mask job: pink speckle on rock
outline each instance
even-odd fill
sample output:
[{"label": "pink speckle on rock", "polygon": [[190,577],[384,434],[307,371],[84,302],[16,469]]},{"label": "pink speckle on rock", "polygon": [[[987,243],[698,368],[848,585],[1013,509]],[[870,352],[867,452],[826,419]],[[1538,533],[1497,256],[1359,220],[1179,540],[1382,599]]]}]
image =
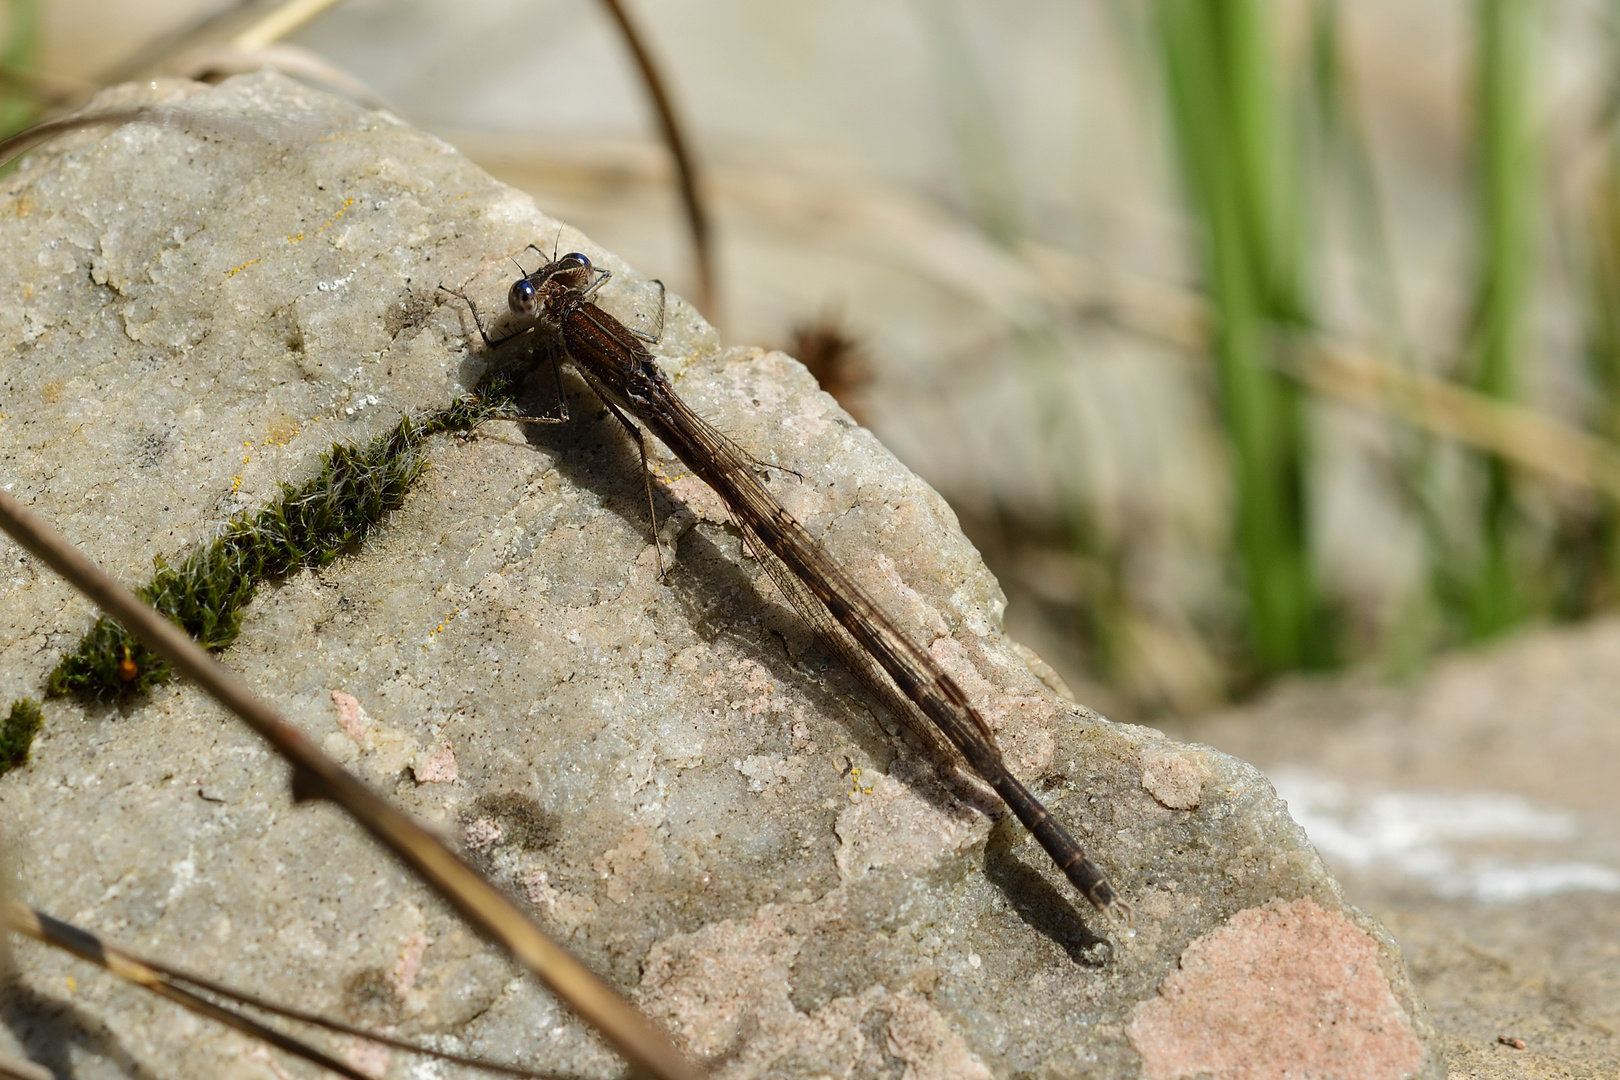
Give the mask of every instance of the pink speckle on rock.
[{"label": "pink speckle on rock", "polygon": [[926,1001],[910,993],[901,993],[894,998],[893,1012],[886,1031],[888,1049],[892,1055],[907,1063],[902,1080],[994,1080],[993,1073],[974,1056],[965,1040],[950,1027],[945,1018]]},{"label": "pink speckle on rock", "polygon": [[457,781],[459,777],[458,765],[451,746],[447,742],[430,756],[412,767],[413,774],[417,783],[448,783]]},{"label": "pink speckle on rock", "polygon": [[338,722],[346,734],[357,742],[364,740],[367,724],[367,717],[356,697],[341,691],[333,690],[330,695],[339,712]]},{"label": "pink speckle on rock", "polygon": [[395,968],[395,983],[398,994],[402,997],[413,987],[420,970],[425,952],[431,943],[431,939],[418,931],[406,941],[399,954]]},{"label": "pink speckle on rock", "polygon": [[389,1047],[369,1040],[354,1038],[344,1054],[345,1062],[357,1070],[368,1075],[380,1077],[384,1075],[390,1062],[391,1054]]},{"label": "pink speckle on rock", "polygon": [[1189,810],[1196,808],[1201,800],[1203,785],[1210,772],[1207,766],[1189,753],[1158,746],[1151,746],[1143,750],[1141,757],[1142,769],[1141,786],[1163,805],[1170,809]]},{"label": "pink speckle on rock", "polygon": [[503,839],[504,832],[496,821],[488,817],[479,817],[468,824],[463,831],[464,841],[469,848],[479,851],[492,847]]},{"label": "pink speckle on rock", "polygon": [[1128,1037],[1143,1059],[1145,1080],[1207,1077],[1211,1080],[1293,1080],[1340,1077],[1361,1080],[1398,1080],[1419,1070],[1424,1050],[1379,964],[1378,945],[1341,913],[1326,911],[1308,898],[1290,902],[1278,900],[1236,913],[1226,925],[1192,942],[1180,957],[1180,967],[1161,984],[1158,997],[1138,1004],[1127,1027]]}]

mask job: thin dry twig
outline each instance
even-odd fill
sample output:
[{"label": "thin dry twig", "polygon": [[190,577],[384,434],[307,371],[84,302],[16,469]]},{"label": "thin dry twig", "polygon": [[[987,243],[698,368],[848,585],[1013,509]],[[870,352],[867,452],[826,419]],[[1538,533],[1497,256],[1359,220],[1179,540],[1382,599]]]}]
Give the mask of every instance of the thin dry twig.
[{"label": "thin dry twig", "polygon": [[620,0],[600,0],[613,20],[631,53],[656,112],[662,137],[674,162],[691,237],[698,288],[696,306],[711,322],[718,323],[710,223],[697,168],[665,83],[641,37]]},{"label": "thin dry twig", "polygon": [[341,807],[473,925],[551,988],[633,1065],[656,1077],[689,1080],[702,1076],[646,1018],[546,934],[493,885],[420,824],[391,805],[337,763],[254,694],[242,680],[195,644],[184,632],[121,586],[12,496],[0,490],[0,527],[137,636],[155,653],[240,718],[294,767],[294,793],[300,798],[327,798]]},{"label": "thin dry twig", "polygon": [[5,904],[4,921],[11,929],[45,943],[72,953],[193,1012],[210,1018],[246,1035],[352,1080],[373,1080],[366,1074],[318,1049],[252,1019],[222,1007],[164,979],[161,974],[129,954],[108,947],[96,937],[15,902]]},{"label": "thin dry twig", "polygon": [[1620,496],[1620,450],[1607,441],[1538,411],[1499,400],[1447,380],[1403,370],[1362,351],[1336,344],[1318,343],[1295,362],[1284,364],[1282,370],[1319,394],[1400,416],[1412,425],[1497,454],[1520,467],[1530,469],[1575,486],[1602,490],[1612,496]]},{"label": "thin dry twig", "polygon": [[205,19],[149,49],[141,50],[96,80],[69,79],[42,73],[0,69],[0,85],[15,86],[32,95],[38,103],[58,111],[82,105],[103,87],[142,76],[165,75],[197,80],[211,80],[271,67],[289,75],[338,92],[371,109],[391,109],[393,105],[361,80],[310,50],[277,43],[342,0],[287,0],[273,6],[261,3]]},{"label": "thin dry twig", "polygon": [[327,1056],[301,1043],[294,1049],[264,1035],[277,1033],[240,1014],[218,1008],[199,1010],[195,1004],[203,1000],[190,992],[188,986],[292,1020],[417,1054],[487,1071],[540,1080],[553,1075],[479,1058],[442,1051],[343,1023],[303,1010],[293,1009],[180,970],[161,962],[141,958],[94,933],[13,901],[5,903],[0,919],[15,931],[71,953],[114,974],[184,1006],[323,1066]]},{"label": "thin dry twig", "polygon": [[36,104],[46,107],[68,107],[88,99],[100,88],[99,84],[85,80],[41,72],[9,68],[0,68],[0,85],[31,97]]},{"label": "thin dry twig", "polygon": [[172,73],[191,56],[228,50],[252,52],[276,43],[336,5],[342,0],[258,0],[206,16],[148,46],[139,49],[101,74],[101,81],[106,85]]},{"label": "thin dry twig", "polygon": [[130,123],[157,118],[160,114],[158,110],[138,108],[134,109],[116,109],[76,113],[59,119],[42,122],[12,136],[0,141],[0,166],[35,146],[66,133],[97,125]]},{"label": "thin dry twig", "polygon": [[337,91],[365,107],[373,109],[393,109],[392,104],[364,82],[312,51],[296,46],[282,44],[246,49],[230,47],[192,51],[176,57],[166,65],[167,71],[177,76],[202,81],[216,80],[269,67],[288,75]]},{"label": "thin dry twig", "polygon": [[339,0],[287,0],[232,37],[231,44],[240,51],[253,52],[280,41],[343,1]]}]

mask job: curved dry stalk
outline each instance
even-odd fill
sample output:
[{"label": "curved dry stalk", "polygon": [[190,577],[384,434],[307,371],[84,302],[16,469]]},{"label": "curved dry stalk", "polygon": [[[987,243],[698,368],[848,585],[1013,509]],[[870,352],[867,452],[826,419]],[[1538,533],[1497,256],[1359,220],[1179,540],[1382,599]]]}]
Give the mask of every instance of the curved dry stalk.
[{"label": "curved dry stalk", "polygon": [[180,31],[166,36],[155,44],[141,49],[102,73],[101,80],[104,85],[173,73],[172,64],[188,56],[230,50],[251,52],[276,43],[336,5],[342,0],[259,0],[197,19]]},{"label": "curved dry stalk", "polygon": [[[89,931],[13,901],[0,908],[0,919],[10,928],[43,943],[68,951],[118,976],[203,1015],[207,1015],[250,1036],[267,1041],[314,1063],[325,1065],[326,1055],[301,1043],[293,1049],[265,1035],[280,1035],[249,1018],[222,1008],[189,992],[191,987],[292,1020],[413,1053],[477,1069],[536,1080],[548,1080],[554,1075],[480,1058],[442,1051],[337,1021],[306,1011],[293,1009],[180,970],[162,962],[143,959]],[[195,1008],[198,1000],[214,1006],[211,1010]]]},{"label": "curved dry stalk", "polygon": [[60,118],[43,122],[0,141],[0,166],[36,146],[64,134],[95,126],[146,123],[235,139],[256,139],[266,142],[286,141],[310,126],[298,117],[277,117],[268,123],[254,124],[229,115],[201,112],[180,106],[94,109],[82,110]]},{"label": "curved dry stalk", "polygon": [[343,0],[286,0],[231,38],[231,43],[238,51],[249,52],[264,48],[285,38]]},{"label": "curved dry stalk", "polygon": [[[1537,409],[1496,398],[1459,383],[1406,369],[1371,351],[1323,335],[1302,341],[1295,354],[1278,364],[1279,371],[1321,396],[1391,415],[1420,430],[1498,455],[1514,465],[1571,485],[1620,496],[1620,446]],[[1123,327],[1199,354],[1207,348],[1210,313],[1202,297],[1190,292],[1101,269],[1049,249],[1033,249],[1025,253],[1033,265],[1041,267],[1075,303],[1107,317]]]},{"label": "curved dry stalk", "polygon": [[44,106],[64,109],[81,105],[104,87],[143,76],[168,75],[195,78],[211,74],[229,75],[271,66],[336,90],[370,108],[391,107],[376,92],[357,79],[309,51],[292,47],[274,48],[276,44],[343,0],[282,0],[276,3],[262,3],[208,16],[176,34],[167,36],[154,47],[141,49],[92,80],[69,78],[38,72],[0,70],[0,83],[20,87]]},{"label": "curved dry stalk", "polygon": [[59,119],[42,122],[0,141],[0,166],[8,163],[14,158],[34,147],[60,135],[87,127],[105,124],[121,124],[153,119],[159,116],[158,110],[138,109],[116,109],[74,114]]},{"label": "curved dry stalk", "polygon": [[656,112],[662,137],[674,162],[693,247],[694,264],[697,280],[697,308],[712,323],[718,325],[710,222],[696,166],[663,79],[620,0],[601,0],[629,49]]},{"label": "curved dry stalk", "polygon": [[546,934],[507,897],[422,825],[386,801],[338,764],[252,692],[244,681],[202,650],[183,631],[131,594],[13,497],[0,490],[0,528],[140,638],[154,652],[240,718],[294,767],[294,794],[301,798],[327,798],[339,806],[479,930],[504,948],[516,962],[537,976],[635,1067],[664,1080],[695,1080],[702,1075],[646,1018]]},{"label": "curved dry stalk", "polygon": [[13,901],[5,904],[4,921],[12,929],[44,943],[72,953],[128,981],[200,1015],[206,1016],[237,1031],[351,1080],[373,1080],[366,1074],[318,1049],[190,992],[166,979],[154,969],[126,953],[107,946],[94,936]]},{"label": "curved dry stalk", "polygon": [[1497,399],[1451,381],[1403,370],[1358,350],[1320,342],[1280,370],[1321,395],[1399,416],[1416,427],[1498,455],[1519,467],[1533,470],[1577,487],[1594,488],[1620,498],[1620,449],[1612,443],[1534,409]]},{"label": "curved dry stalk", "polygon": [[290,76],[323,86],[344,95],[367,108],[392,110],[393,106],[372,88],[346,71],[310,50],[290,45],[267,45],[249,49],[227,47],[194,51],[176,57],[165,67],[173,75],[203,81],[253,72],[269,66]]},{"label": "curved dry stalk", "polygon": [[[308,49],[278,43],[342,0],[285,0],[266,11],[251,9],[210,17],[107,73],[102,81],[66,80],[37,74],[0,71],[0,81],[23,85],[47,106],[70,107],[85,102],[103,87],[140,75],[165,75],[201,80],[251,72],[267,66],[347,96],[368,109],[392,109],[392,105],[361,80]],[[105,122],[120,122],[110,113]]]},{"label": "curved dry stalk", "polygon": [[0,68],[0,85],[31,97],[39,105],[49,107],[68,107],[88,99],[100,88],[100,84],[80,79],[12,68]]}]

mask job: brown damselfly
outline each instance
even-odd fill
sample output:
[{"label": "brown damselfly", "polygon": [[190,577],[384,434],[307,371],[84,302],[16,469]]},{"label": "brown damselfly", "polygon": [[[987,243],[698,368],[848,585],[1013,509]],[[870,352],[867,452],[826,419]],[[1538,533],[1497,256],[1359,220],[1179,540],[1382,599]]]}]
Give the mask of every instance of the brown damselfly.
[{"label": "brown damselfly", "polygon": [[[762,465],[684,403],[644,342],[654,338],[634,332],[593,301],[610,272],[594,267],[585,255],[571,252],[514,281],[508,293],[509,309],[525,325],[510,334],[493,339],[484,329],[473,301],[462,292],[486,345],[493,349],[546,324],[559,331],[568,360],[636,440],[645,466],[648,454],[643,433],[629,417],[636,417],[724,500],[750,549],[801,616],[887,708],[936,752],[957,756],[1003,800],[1080,892],[1103,912],[1128,921],[1129,909],[1072,836],[1011,772],[988,725],[957,684],[928,653],[905,636],[881,608],[782,505],[758,478]],[[529,421],[553,423],[568,419],[565,405],[556,417],[524,417]]]}]

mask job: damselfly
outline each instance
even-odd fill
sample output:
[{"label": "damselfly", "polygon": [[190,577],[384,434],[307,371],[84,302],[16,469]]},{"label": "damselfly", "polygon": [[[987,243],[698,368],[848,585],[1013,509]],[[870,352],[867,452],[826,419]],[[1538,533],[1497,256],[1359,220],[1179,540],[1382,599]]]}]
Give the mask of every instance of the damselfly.
[{"label": "damselfly", "polygon": [[[592,300],[610,275],[579,253],[569,253],[514,281],[508,292],[508,308],[524,324],[511,334],[491,339],[471,298],[456,292],[469,306],[484,342],[493,349],[546,324],[559,330],[568,360],[636,440],[646,466],[646,440],[633,415],[724,500],[750,548],[800,615],[891,712],[937,752],[956,755],[1003,800],[1080,892],[1104,913],[1129,922],[1131,912],[1073,837],[1010,771],[990,727],[949,674],[928,653],[905,636],[880,607],[759,480],[760,464],[681,400],[645,343],[654,337],[634,332]],[[556,417],[524,418],[542,423],[567,419],[565,406]]]}]

